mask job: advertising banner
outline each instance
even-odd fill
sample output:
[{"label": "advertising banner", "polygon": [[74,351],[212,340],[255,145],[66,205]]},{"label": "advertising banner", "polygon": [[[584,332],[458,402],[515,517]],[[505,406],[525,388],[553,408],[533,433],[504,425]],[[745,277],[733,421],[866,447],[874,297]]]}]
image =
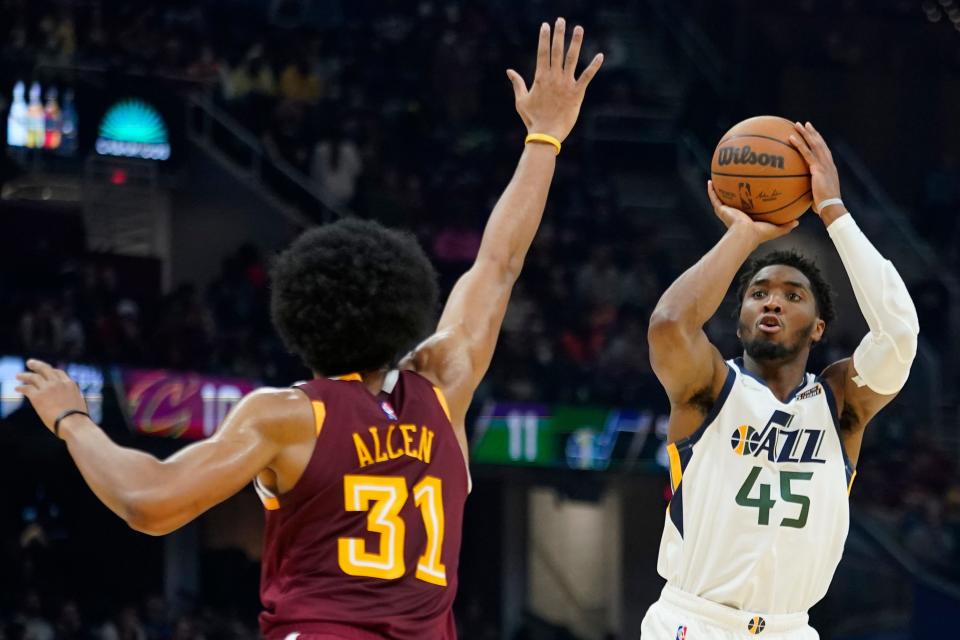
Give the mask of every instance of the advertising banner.
[{"label": "advertising banner", "polygon": [[247,379],[218,377],[189,373],[162,370],[118,369],[115,373],[115,386],[126,411],[129,424],[137,432],[148,435],[196,440],[211,436],[229,411],[243,397],[259,386],[257,382]]},{"label": "advertising banner", "polygon": [[668,416],[648,410],[570,405],[547,405],[536,403],[511,403],[489,402],[482,409],[476,423],[471,445],[471,459],[474,463],[594,470],[630,470],[648,468],[652,465],[667,466],[665,443]]}]

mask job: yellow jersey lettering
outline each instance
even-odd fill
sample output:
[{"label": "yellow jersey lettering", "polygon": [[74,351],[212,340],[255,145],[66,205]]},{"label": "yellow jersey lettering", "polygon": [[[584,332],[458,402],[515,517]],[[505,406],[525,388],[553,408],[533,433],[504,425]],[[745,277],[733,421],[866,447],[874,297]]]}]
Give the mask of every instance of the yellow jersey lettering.
[{"label": "yellow jersey lettering", "polygon": [[382,451],[378,431],[376,427],[370,427],[369,430],[373,438],[375,462],[384,462],[389,459],[386,453]]},{"label": "yellow jersey lettering", "polygon": [[391,460],[401,457],[404,453],[402,449],[395,450],[392,446],[392,437],[396,428],[396,424],[390,424],[388,430],[386,438],[386,446],[388,455]]},{"label": "yellow jersey lettering", "polygon": [[399,426],[404,444],[404,452],[407,456],[422,460],[418,451],[412,448],[413,440],[412,432],[416,432],[417,428],[416,425],[410,424],[402,424]]},{"label": "yellow jersey lettering", "polygon": [[421,427],[421,435],[418,458],[429,465],[431,458],[434,433],[425,426]]},{"label": "yellow jersey lettering", "polygon": [[374,462],[369,450],[358,433],[354,433],[353,438],[358,458],[358,464],[360,468],[364,467]]},{"label": "yellow jersey lettering", "polygon": [[[425,426],[419,426],[412,424],[389,424],[386,428],[386,434],[381,434],[381,428],[374,426],[368,428],[372,440],[368,443],[360,433],[353,433],[353,438],[359,468],[373,464],[397,459],[406,456],[429,464],[432,456],[435,433]],[[394,441],[398,431],[402,442],[402,446],[394,446],[401,444]],[[419,442],[417,439],[419,431]]]}]

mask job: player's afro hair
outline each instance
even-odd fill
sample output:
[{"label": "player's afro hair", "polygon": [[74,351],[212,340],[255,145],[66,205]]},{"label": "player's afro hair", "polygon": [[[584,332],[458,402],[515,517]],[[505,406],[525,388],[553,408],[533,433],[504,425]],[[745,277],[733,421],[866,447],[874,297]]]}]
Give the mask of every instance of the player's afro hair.
[{"label": "player's afro hair", "polygon": [[739,315],[745,293],[751,281],[761,269],[773,265],[783,265],[795,268],[805,275],[810,282],[819,317],[829,326],[836,316],[832,288],[814,261],[795,251],[789,250],[781,250],[772,252],[749,261],[744,268],[738,281],[737,292],[737,304],[736,315]]},{"label": "player's afro hair", "polygon": [[438,302],[437,274],[413,234],[387,228],[375,222],[355,219],[344,219],[305,232],[277,257],[272,267],[271,317],[276,330],[289,350],[300,357],[313,372],[328,376],[368,371],[393,364],[429,332],[435,319]]}]

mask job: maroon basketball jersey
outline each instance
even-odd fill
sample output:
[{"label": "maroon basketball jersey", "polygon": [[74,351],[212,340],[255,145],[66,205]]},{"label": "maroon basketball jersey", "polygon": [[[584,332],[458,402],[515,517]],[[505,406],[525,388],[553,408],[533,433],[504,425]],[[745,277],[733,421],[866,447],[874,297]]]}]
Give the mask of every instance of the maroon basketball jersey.
[{"label": "maroon basketball jersey", "polygon": [[464,457],[452,427],[443,394],[419,373],[391,371],[379,396],[371,395],[358,375],[314,380],[297,386],[312,400],[318,434],[312,457],[298,483],[286,494],[277,498],[255,483],[267,510],[261,586],[262,613],[260,617],[261,634],[270,640],[281,639],[292,633],[362,640],[455,639],[452,605],[456,593],[463,510],[469,483]]}]

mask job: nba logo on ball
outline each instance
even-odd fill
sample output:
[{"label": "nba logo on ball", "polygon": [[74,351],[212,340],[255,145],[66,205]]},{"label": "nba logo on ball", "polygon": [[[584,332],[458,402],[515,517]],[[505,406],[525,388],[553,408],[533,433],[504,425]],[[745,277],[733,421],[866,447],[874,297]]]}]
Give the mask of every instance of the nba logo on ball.
[{"label": "nba logo on ball", "polygon": [[687,626],[682,625],[678,627],[675,640],[686,640],[687,636]]},{"label": "nba logo on ball", "polygon": [[755,635],[760,634],[764,630],[765,626],[765,621],[762,617],[758,616],[754,616],[748,624],[748,630],[751,635]]},{"label": "nba logo on ball", "polygon": [[754,206],[750,182],[740,182],[738,185],[738,191],[742,208],[745,212],[749,212],[753,210]]},{"label": "nba logo on ball", "polygon": [[759,443],[759,434],[756,429],[751,426],[745,425],[740,425],[733,433],[731,437],[731,445],[734,452],[738,455],[748,455],[754,452]]}]

